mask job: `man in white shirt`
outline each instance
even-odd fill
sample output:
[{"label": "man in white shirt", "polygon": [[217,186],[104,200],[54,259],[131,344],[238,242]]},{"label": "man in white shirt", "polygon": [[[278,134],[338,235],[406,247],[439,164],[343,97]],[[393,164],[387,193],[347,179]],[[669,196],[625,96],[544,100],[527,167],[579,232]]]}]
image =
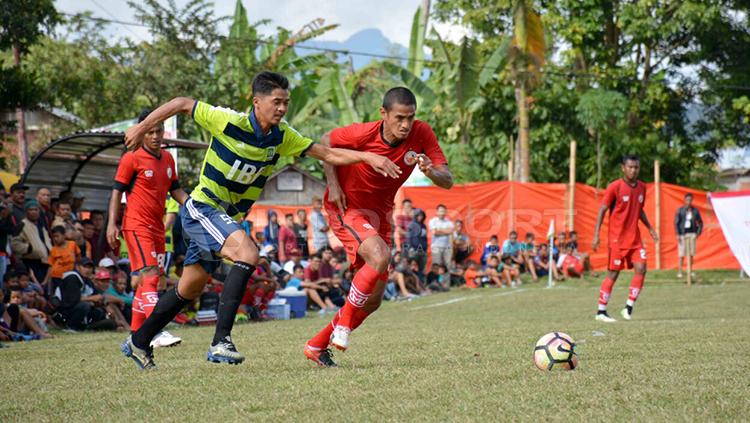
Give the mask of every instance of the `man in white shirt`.
[{"label": "man in white shirt", "polygon": [[450,269],[453,253],[451,236],[452,237],[454,227],[453,223],[446,217],[447,209],[446,205],[440,204],[437,208],[437,215],[429,221],[429,228],[432,234],[431,248],[432,258],[432,264],[444,265]]},{"label": "man in white shirt", "polygon": [[313,202],[311,218],[313,245],[316,254],[329,246],[328,232],[329,230],[328,224],[321,211],[322,205],[322,200],[318,197],[314,197]]}]

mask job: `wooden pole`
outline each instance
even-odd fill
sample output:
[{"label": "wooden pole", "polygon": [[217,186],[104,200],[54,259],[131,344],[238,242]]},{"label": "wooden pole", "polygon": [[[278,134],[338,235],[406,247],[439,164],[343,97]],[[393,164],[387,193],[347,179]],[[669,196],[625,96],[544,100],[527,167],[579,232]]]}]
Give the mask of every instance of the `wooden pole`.
[{"label": "wooden pole", "polygon": [[567,220],[568,231],[575,231],[575,195],[576,173],[576,150],[577,146],[575,140],[571,140],[570,145],[569,181],[568,190],[569,193],[568,198],[568,222]]},{"label": "wooden pole", "polygon": [[509,182],[512,182],[513,180],[513,171],[514,171],[513,167],[514,167],[512,158],[511,160],[508,160],[508,173],[507,177]]},{"label": "wooden pole", "polygon": [[660,240],[655,243],[656,265],[657,270],[661,269],[661,217],[660,172],[660,164],[659,160],[654,160],[654,172],[655,194],[655,230]]}]

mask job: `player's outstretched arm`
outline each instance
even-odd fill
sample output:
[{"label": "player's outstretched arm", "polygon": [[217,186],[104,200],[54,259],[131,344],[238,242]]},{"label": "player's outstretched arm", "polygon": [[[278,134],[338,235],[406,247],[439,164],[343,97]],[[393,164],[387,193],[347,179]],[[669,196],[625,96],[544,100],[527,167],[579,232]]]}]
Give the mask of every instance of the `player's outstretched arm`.
[{"label": "player's outstretched arm", "polygon": [[354,164],[363,162],[369,165],[380,174],[394,178],[398,178],[401,173],[401,169],[394,163],[386,157],[381,156],[368,152],[363,152],[339,148],[332,148],[319,144],[314,144],[307,153],[308,156],[315,158],[334,166],[341,166]]},{"label": "player's outstretched arm", "polygon": [[600,240],[599,241],[599,236],[601,225],[603,221],[604,216],[608,208],[606,205],[602,205],[600,208],[598,213],[594,231],[594,236],[592,242],[592,251],[596,251],[598,248]]},{"label": "player's outstretched arm", "polygon": [[[323,162],[323,166],[328,186],[328,199],[338,207],[342,214],[346,212],[346,197],[341,188],[339,183],[337,174],[334,166],[326,162]],[[327,147],[330,147],[330,136],[331,132],[330,131],[321,136],[321,144]]]},{"label": "player's outstretched arm", "polygon": [[438,186],[445,189],[450,189],[453,184],[452,174],[447,165],[434,166],[430,158],[424,154],[419,154],[417,158],[420,170],[426,176],[430,179]]},{"label": "player's outstretched arm", "polygon": [[182,206],[189,197],[187,193],[181,188],[177,188],[177,189],[170,191],[170,195]]},{"label": "player's outstretched arm", "polygon": [[190,114],[195,104],[195,100],[185,97],[177,97],[160,106],[152,112],[140,123],[128,129],[125,133],[125,144],[128,149],[133,150],[137,148],[141,145],[143,136],[148,129],[152,128],[157,124],[179,113]]}]

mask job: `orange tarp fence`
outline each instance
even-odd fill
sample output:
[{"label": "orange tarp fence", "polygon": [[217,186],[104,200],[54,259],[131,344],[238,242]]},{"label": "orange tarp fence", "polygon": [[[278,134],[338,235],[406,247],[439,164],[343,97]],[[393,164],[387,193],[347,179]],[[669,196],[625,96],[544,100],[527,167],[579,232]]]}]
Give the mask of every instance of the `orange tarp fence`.
[{"label": "orange tarp fence", "polygon": [[[473,258],[478,259],[484,245],[493,234],[497,235],[501,243],[514,228],[521,238],[528,232],[534,232],[536,243],[544,242],[550,220],[554,218],[556,233],[568,229],[567,184],[502,182],[460,184],[447,191],[437,187],[403,187],[395,201],[399,208],[402,199],[410,198],[414,206],[426,212],[428,221],[433,217],[438,203],[448,206],[450,220],[462,219],[475,250]],[[683,203],[685,193],[694,194],[693,205],[699,209],[704,222],[704,230],[697,242],[697,253],[693,266],[697,269],[740,269],[739,264],[729,249],[718,222],[708,201],[706,192],[669,184],[661,183],[661,269],[675,269],[678,263],[677,248],[677,238],[674,225],[674,217],[677,210]],[[596,217],[603,192],[584,184],[575,184],[575,206],[573,212],[574,228],[579,236],[579,250],[591,253],[592,265],[599,270],[605,268],[607,259],[607,218],[605,218],[600,235],[601,243],[598,253],[590,251]],[[310,214],[310,206],[280,206],[256,205],[250,214],[257,232],[267,225],[266,214],[269,208],[277,211],[281,222],[285,213],[294,213],[302,207]],[[655,215],[656,207],[654,183],[648,183],[645,210],[652,225],[656,228]],[[641,223],[641,232],[648,254],[648,264],[651,269],[656,268],[656,248],[645,227]],[[332,246],[341,245],[332,236]]]}]

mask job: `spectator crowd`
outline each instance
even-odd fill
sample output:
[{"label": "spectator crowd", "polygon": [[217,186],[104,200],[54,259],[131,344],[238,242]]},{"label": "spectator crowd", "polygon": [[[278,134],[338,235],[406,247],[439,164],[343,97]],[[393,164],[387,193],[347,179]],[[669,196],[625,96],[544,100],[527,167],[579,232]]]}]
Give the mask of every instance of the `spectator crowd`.
[{"label": "spectator crowd", "polygon": [[[26,185],[14,184],[7,193],[0,192],[0,341],[50,338],[49,329],[53,327],[69,331],[104,330],[129,331],[136,276],[131,275],[127,252],[122,241],[120,249],[113,249],[106,241],[105,210],[87,210],[84,195],[64,190],[54,197],[48,188],[40,188],[31,193]],[[426,213],[405,199],[393,217],[393,247],[385,300],[406,300],[459,288],[471,289],[483,287],[514,288],[526,281],[533,282],[551,272],[556,280],[580,276],[591,269],[587,253],[579,252],[576,232],[558,233],[551,250],[535,233],[526,233],[522,240],[514,230],[501,242],[496,234],[484,245],[479,262],[472,260],[475,242],[468,235],[461,220],[452,220],[446,205],[438,205],[432,219],[426,221]],[[329,243],[329,229],[320,198],[314,198],[310,215],[303,209],[281,216],[272,210],[268,212],[266,227],[256,230],[250,221],[243,226],[259,247],[261,260],[242,301],[242,319],[269,320],[269,305],[277,292],[307,296],[308,308],[320,314],[334,313],[344,304],[354,274],[343,248],[333,248]],[[171,198],[166,205],[167,259],[165,266],[168,286],[174,284],[181,274],[185,251],[178,209]],[[177,323],[209,324],[213,320],[205,317],[216,311],[225,271],[221,266],[213,275],[202,296],[175,319]]]}]

